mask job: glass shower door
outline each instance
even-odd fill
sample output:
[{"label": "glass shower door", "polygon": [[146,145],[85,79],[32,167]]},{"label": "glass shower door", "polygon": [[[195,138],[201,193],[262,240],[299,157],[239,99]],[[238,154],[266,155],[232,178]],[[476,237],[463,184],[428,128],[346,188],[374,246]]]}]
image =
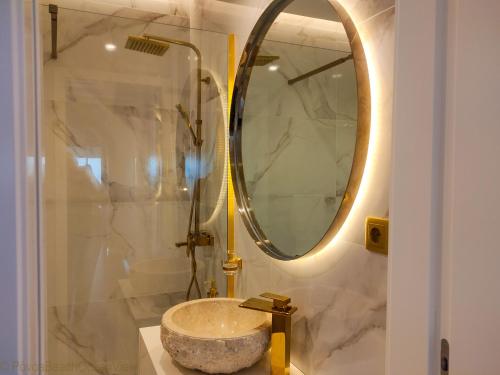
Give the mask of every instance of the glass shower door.
[{"label": "glass shower door", "polygon": [[124,49],[128,36],[148,33],[195,43],[202,52],[202,92],[203,146],[201,154],[201,228],[215,236],[215,245],[197,248],[197,276],[203,297],[214,280],[224,296],[224,283],[219,264],[225,253],[226,243],[225,175],[226,165],[227,35],[152,22],[147,13],[138,19],[92,13],[60,8],[58,14],[57,58],[51,58],[52,41],[51,22],[47,6],[41,6],[42,94],[41,152],[43,249],[46,310],[46,357],[50,373],[136,374],[138,328],[159,324],[162,313],[171,306],[184,301],[191,276],[191,267],[184,248],[176,248],[175,243],[186,239],[191,201],[196,177],[194,173],[195,152],[190,133],[179,107],[183,108],[193,123],[196,113],[196,57],[189,49],[171,45],[163,57]]}]

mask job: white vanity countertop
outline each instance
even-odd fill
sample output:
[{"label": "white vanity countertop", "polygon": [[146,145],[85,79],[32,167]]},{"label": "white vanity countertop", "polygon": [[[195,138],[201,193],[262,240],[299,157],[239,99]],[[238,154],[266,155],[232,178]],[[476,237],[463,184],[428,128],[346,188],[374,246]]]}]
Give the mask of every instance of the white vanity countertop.
[{"label": "white vanity countertop", "polygon": [[[139,365],[138,375],[198,375],[202,374],[201,372],[187,369],[182,367],[174,362],[166,351],[164,350],[160,340],[160,326],[154,326],[150,327],[140,328],[139,343]],[[242,370],[237,375],[261,375],[270,374],[269,351],[267,356],[250,368]],[[290,375],[302,375],[304,374],[292,365]]]}]

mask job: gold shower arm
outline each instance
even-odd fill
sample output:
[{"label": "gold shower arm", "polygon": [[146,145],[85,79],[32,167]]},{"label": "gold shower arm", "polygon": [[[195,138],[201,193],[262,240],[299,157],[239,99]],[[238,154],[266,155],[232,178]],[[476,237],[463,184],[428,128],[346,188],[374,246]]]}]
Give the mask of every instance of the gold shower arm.
[{"label": "gold shower arm", "polygon": [[353,58],[353,57],[352,53],[344,57],[340,58],[334,61],[324,65],[311,71],[301,75],[295,78],[288,80],[288,85],[292,85],[297,82],[303,80],[320,73],[324,71],[339,65]]}]

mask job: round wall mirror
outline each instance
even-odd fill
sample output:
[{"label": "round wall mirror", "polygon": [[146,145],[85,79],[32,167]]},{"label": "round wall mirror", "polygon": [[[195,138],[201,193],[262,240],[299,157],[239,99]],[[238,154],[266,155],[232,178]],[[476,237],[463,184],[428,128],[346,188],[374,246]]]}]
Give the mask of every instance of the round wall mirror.
[{"label": "round wall mirror", "polygon": [[370,87],[365,55],[353,22],[343,7],[335,0],[275,0],[265,11],[254,28],[245,47],[236,78],[231,111],[230,136],[230,149],[233,179],[237,201],[246,226],[258,246],[269,255],[282,260],[296,259],[315,249],[320,248],[333,239],[347,218],[357,194],[364,169],[368,148],[370,121]]}]

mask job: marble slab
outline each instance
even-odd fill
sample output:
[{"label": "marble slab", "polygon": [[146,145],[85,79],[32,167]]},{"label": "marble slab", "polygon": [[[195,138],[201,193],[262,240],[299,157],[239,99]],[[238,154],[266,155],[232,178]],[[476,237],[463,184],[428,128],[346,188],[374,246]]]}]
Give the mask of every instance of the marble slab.
[{"label": "marble slab", "polygon": [[146,322],[151,322],[150,324],[161,321],[161,317],[166,310],[175,305],[185,301],[185,292],[169,293],[154,295],[138,296],[134,294],[134,291],[129,279],[122,279],[118,281],[120,286],[121,291],[124,296],[131,315],[139,326],[144,326]]},{"label": "marble slab", "polygon": [[[160,339],[160,326],[140,328],[139,342],[138,375],[200,375],[201,372],[183,368],[175,363],[163,348]],[[259,362],[250,368],[239,371],[238,374],[243,375],[263,375],[270,374],[270,352]],[[291,375],[305,375],[300,371],[295,366],[291,365]]]}]

